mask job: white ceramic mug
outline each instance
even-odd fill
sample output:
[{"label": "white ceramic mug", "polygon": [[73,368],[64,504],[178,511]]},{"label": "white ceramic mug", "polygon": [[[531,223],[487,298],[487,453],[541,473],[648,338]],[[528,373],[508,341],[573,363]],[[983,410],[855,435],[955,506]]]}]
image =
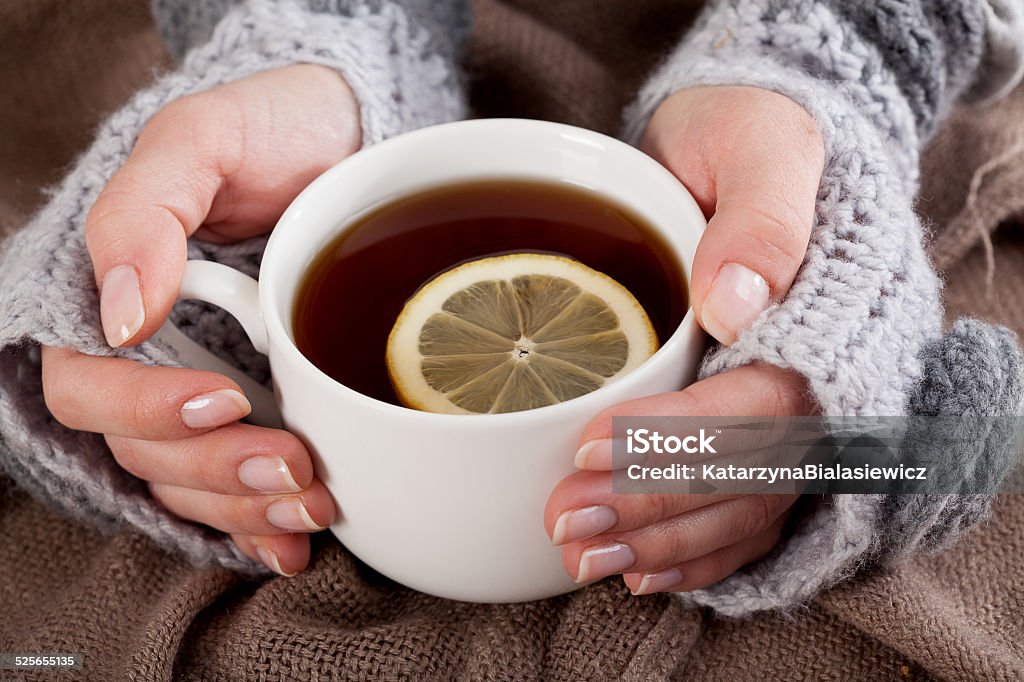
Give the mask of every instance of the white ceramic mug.
[{"label": "white ceramic mug", "polygon": [[[435,186],[487,179],[511,178],[583,186],[631,209],[656,229],[677,255],[687,279],[705,222],[697,205],[679,181],[651,158],[619,141],[591,131],[549,122],[507,119],[456,122],[412,132],[361,151],[325,172],[299,195],[281,217],[268,242],[257,282],[221,264],[189,262],[179,296],[221,305],[239,319],[258,351],[269,355],[276,399],[284,425],[308,444],[318,475],[335,498],[340,514],[331,530],[350,551],[376,570],[405,585],[440,597],[479,602],[515,602],[555,596],[579,587],[563,569],[560,549],[551,545],[541,518],[546,500],[557,483],[574,472],[573,459],[583,427],[602,410],[627,399],[678,389],[691,381],[706,343],[690,309],[679,327],[653,357],[617,382],[567,402],[528,411],[490,415],[450,415],[419,412],[369,398],[331,379],[303,356],[295,345],[291,324],[296,289],[313,258],[358,218],[383,203]],[[211,363],[173,329],[164,338],[181,349],[188,363],[239,375],[224,363]],[[262,423],[275,424],[271,409],[257,404]],[[260,387],[246,380],[242,387],[258,402]]]}]

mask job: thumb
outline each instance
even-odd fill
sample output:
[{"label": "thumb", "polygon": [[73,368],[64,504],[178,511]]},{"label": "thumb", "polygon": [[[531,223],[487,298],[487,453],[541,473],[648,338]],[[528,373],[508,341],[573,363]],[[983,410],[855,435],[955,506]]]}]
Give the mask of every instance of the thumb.
[{"label": "thumb", "polygon": [[779,93],[752,87],[699,87],[680,90],[665,101],[654,114],[645,134],[642,147],[667,166],[690,191],[706,215],[711,216],[695,255],[691,281],[691,306],[705,330],[727,346],[766,309],[772,299],[779,300],[789,291],[807,249],[824,162],[824,143],[811,115],[800,105]]},{"label": "thumb", "polygon": [[[768,183],[763,179],[731,178],[728,189],[721,187],[715,210],[695,255],[692,282],[692,304],[698,319],[705,330],[723,344],[731,345],[742,330],[749,326],[768,306],[771,300],[783,298],[794,280],[808,246],[814,203],[814,192]],[[804,203],[804,210],[797,209],[798,203]]]},{"label": "thumb", "polygon": [[187,99],[170,104],[153,117],[142,132],[128,160],[106,185],[87,216],[85,227],[85,237],[100,294],[101,321],[107,342],[113,347],[141,342],[152,335],[163,323],[175,302],[187,255],[186,239],[205,221],[221,185],[220,161],[204,150],[209,148],[198,134],[182,134],[183,128],[194,130],[202,116]]},{"label": "thumb", "polygon": [[823,149],[818,138],[807,143],[806,127],[801,127],[797,136],[787,137],[782,130],[751,143],[733,147],[706,167],[713,173],[714,209],[695,256],[692,280],[692,306],[704,329],[727,346],[767,308],[771,300],[781,299],[792,285],[806,252],[812,227],[817,193],[823,168]]}]

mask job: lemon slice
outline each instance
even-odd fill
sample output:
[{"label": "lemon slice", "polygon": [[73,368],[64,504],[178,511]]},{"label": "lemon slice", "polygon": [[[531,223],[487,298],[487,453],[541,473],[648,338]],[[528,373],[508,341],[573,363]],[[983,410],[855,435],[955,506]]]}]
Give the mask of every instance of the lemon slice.
[{"label": "lemon slice", "polygon": [[402,404],[420,410],[444,413],[499,413],[533,409],[579,397],[615,380],[639,366],[658,349],[657,337],[647,314],[630,292],[616,281],[572,259],[550,255],[524,253],[482,258],[446,271],[426,284],[406,303],[389,336],[385,357],[391,381]]}]

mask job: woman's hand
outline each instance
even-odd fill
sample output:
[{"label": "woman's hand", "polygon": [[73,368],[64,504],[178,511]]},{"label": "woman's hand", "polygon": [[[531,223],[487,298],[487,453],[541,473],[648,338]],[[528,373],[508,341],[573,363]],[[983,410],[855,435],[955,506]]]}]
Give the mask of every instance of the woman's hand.
[{"label": "woman's hand", "polygon": [[[706,87],[683,90],[665,100],[653,116],[641,147],[669,168],[694,196],[709,221],[694,260],[690,296],[698,320],[708,333],[727,346],[770,305],[785,295],[796,276],[808,244],[824,159],[823,141],[810,115],[790,99],[770,91],[746,87]],[[612,492],[611,434],[613,416],[779,416],[812,414],[816,408],[800,376],[767,365],[750,365],[697,382],[684,390],[623,403],[599,415],[585,430],[575,464],[581,471],[562,481],[551,494],[545,512],[545,526],[555,545],[562,545],[565,570],[581,583],[620,573],[635,594],[695,590],[722,580],[742,566],[763,557],[775,546],[796,495],[704,495],[618,494]]]},{"label": "woman's hand", "polygon": [[683,90],[666,99],[652,117],[641,144],[642,149],[666,166],[687,187],[708,219],[708,227],[702,237],[694,260],[690,294],[692,307],[705,331],[727,346],[775,300],[781,299],[790,287],[806,253],[824,161],[823,140],[811,116],[791,99],[770,91],[748,87],[703,87]]},{"label": "woman's hand", "polygon": [[622,403],[602,413],[586,427],[575,462],[580,471],[563,480],[550,495],[545,512],[545,526],[554,543],[562,547],[564,568],[576,581],[587,582],[620,573],[634,594],[698,589],[722,580],[742,566],[766,555],[776,545],[789,510],[798,496],[778,494],[625,494],[612,491],[612,418],[666,416],[715,417],[733,415],[764,417],[813,414],[814,408],[802,377],[767,365],[749,365],[695,383],[684,390]]},{"label": "woman's hand", "polygon": [[[322,66],[300,65],[264,72],[170,103],[146,124],[129,159],[108,183],[87,216],[86,238],[101,296],[101,320],[108,343],[115,347],[143,342],[162,325],[175,301],[186,258],[186,239],[193,235],[209,241],[228,242],[268,232],[295,195],[317,175],[360,148],[359,104],[339,74]],[[86,356],[66,349],[43,348],[43,386],[48,408],[61,423],[74,429],[103,433],[119,465],[148,482],[152,494],[174,514],[230,533],[242,551],[286,576],[302,570],[309,561],[308,533],[332,524],[337,512],[327,490],[314,477],[310,455],[298,439],[284,431],[237,423],[250,409],[237,384],[220,375],[188,369],[143,366],[127,360]]]}]

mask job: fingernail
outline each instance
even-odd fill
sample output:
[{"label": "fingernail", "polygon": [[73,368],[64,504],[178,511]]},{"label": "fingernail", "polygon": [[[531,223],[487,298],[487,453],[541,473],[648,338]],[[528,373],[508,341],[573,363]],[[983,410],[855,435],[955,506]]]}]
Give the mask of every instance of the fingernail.
[{"label": "fingernail", "polygon": [[625,442],[621,439],[596,439],[584,443],[577,452],[574,459],[574,465],[579,469],[598,471],[607,471],[624,468],[628,465],[645,461],[645,455],[628,452]]},{"label": "fingernail", "polygon": [[302,489],[296,482],[284,460],[279,457],[256,456],[246,460],[239,466],[238,473],[239,480],[245,485],[258,491],[271,493],[292,492],[297,492]]},{"label": "fingernail", "polygon": [[107,343],[114,348],[119,347],[134,336],[145,322],[145,312],[138,275],[134,267],[130,265],[119,265],[107,272],[102,281],[100,300],[101,321]]},{"label": "fingernail", "polygon": [[613,443],[611,439],[598,439],[586,442],[580,447],[575,456],[574,460],[574,464],[577,468],[582,469],[609,470],[611,466],[612,460],[612,447]]},{"label": "fingernail", "polygon": [[246,397],[234,389],[222,389],[213,392],[197,396],[184,403],[180,411],[182,421],[190,428],[206,428],[220,426],[237,420],[251,413],[251,406]]},{"label": "fingernail", "polygon": [[730,345],[735,341],[739,333],[757,318],[767,307],[771,290],[763,277],[743,265],[736,263],[729,263],[722,268],[703,304],[702,311],[702,319],[705,330],[722,343]]},{"label": "fingernail", "polygon": [[289,573],[284,571],[281,567],[279,559],[276,552],[257,546],[256,551],[262,562],[269,568],[278,574],[285,577],[293,577],[297,573]]},{"label": "fingernail", "polygon": [[615,574],[623,572],[635,563],[636,559],[633,550],[625,544],[617,543],[615,544],[601,545],[587,549],[582,554],[576,579],[577,583],[589,582]]},{"label": "fingernail", "polygon": [[635,595],[644,595],[667,590],[681,583],[682,581],[682,574],[677,568],[670,568],[659,571],[645,574],[636,590],[631,591]]},{"label": "fingernail", "polygon": [[274,502],[266,508],[266,517],[269,523],[279,528],[286,530],[304,532],[321,530],[325,528],[316,523],[309,514],[301,500],[295,499],[285,499]]},{"label": "fingernail", "polygon": [[618,517],[614,509],[604,505],[597,505],[564,512],[557,519],[552,534],[552,542],[555,546],[584,539],[595,535],[611,528],[618,522]]}]

